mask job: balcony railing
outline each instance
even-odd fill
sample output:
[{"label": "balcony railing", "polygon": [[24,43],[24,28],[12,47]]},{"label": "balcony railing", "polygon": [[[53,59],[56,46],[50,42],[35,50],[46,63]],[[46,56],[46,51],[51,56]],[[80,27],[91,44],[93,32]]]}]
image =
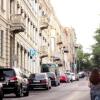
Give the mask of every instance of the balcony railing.
[{"label": "balcony railing", "polygon": [[40,49],[40,57],[43,58],[48,56],[48,50],[46,46],[41,46]]},{"label": "balcony railing", "polygon": [[40,24],[39,22],[40,26],[41,31],[42,30],[47,29],[49,25],[49,21],[48,17],[42,16],[40,19]]},{"label": "balcony railing", "polygon": [[64,53],[68,53],[69,52],[67,48],[65,47],[63,47],[63,49]]},{"label": "balcony railing", "polygon": [[12,25],[11,28],[11,32],[17,33],[22,32],[24,32],[25,28],[25,22],[21,14],[16,14],[11,16],[11,21]]},{"label": "balcony railing", "polygon": [[59,36],[57,40],[57,45],[62,45],[63,43],[61,39],[61,36]]}]

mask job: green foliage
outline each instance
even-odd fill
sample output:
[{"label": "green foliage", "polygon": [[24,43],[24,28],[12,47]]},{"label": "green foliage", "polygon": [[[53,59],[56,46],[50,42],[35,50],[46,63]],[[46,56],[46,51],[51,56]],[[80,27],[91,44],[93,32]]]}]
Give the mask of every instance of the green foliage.
[{"label": "green foliage", "polygon": [[92,47],[93,51],[93,57],[92,62],[93,60],[93,65],[97,67],[100,67],[100,29],[99,27],[96,31],[94,38],[95,38],[96,42]]},{"label": "green foliage", "polygon": [[82,70],[86,70],[91,69],[91,62],[90,58],[91,54],[87,53],[84,53],[82,48],[78,48],[77,53],[77,63],[78,71]]}]

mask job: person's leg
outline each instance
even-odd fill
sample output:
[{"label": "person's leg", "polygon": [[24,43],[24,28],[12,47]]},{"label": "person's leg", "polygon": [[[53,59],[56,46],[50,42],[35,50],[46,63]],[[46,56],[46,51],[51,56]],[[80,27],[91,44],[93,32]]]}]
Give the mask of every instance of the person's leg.
[{"label": "person's leg", "polygon": [[95,100],[95,95],[92,93],[90,93],[91,100]]}]

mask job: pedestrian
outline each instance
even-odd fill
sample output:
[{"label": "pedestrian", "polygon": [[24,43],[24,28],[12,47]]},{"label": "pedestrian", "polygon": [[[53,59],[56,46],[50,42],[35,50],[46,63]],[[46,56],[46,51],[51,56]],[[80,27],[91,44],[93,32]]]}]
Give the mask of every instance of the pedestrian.
[{"label": "pedestrian", "polygon": [[89,84],[90,88],[90,92],[91,100],[100,100],[100,73],[99,69],[96,68],[94,69],[93,70],[91,73],[89,80],[90,86]]}]

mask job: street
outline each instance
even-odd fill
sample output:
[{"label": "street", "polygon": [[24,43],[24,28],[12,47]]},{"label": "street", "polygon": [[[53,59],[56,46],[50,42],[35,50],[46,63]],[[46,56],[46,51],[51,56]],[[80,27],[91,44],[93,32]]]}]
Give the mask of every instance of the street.
[{"label": "street", "polygon": [[87,79],[81,79],[80,81],[76,81],[71,83],[61,83],[61,85],[57,87],[52,87],[52,89],[48,91],[49,90],[37,90],[31,91],[29,96],[27,97],[16,98],[15,95],[11,94],[9,95],[5,95],[5,96],[4,100],[90,100],[89,89],[88,85],[88,81],[85,80]]}]

